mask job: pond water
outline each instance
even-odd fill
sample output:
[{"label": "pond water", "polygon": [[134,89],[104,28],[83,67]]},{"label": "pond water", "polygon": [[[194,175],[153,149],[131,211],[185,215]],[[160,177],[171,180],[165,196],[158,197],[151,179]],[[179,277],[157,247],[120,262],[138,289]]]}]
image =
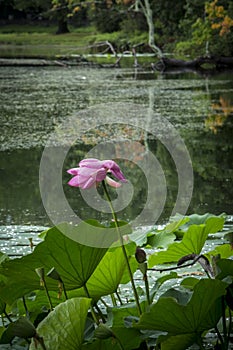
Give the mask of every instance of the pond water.
[{"label": "pond water", "polygon": [[[90,151],[89,155],[104,158],[108,155],[120,158],[119,163],[130,182],[125,193],[113,194],[127,204],[119,209],[119,219],[136,220],[146,205],[147,213],[136,223],[144,225],[165,222],[174,211],[176,200],[182,187],[186,187],[187,202],[179,206],[189,214],[210,212],[215,214],[226,213],[232,216],[233,188],[233,72],[224,72],[211,76],[192,73],[175,73],[163,74],[141,69],[100,69],[80,67],[0,67],[1,114],[0,119],[0,223],[3,240],[6,227],[12,228],[14,234],[19,229],[26,226],[41,228],[52,225],[53,217],[63,220],[65,210],[54,193],[53,171],[62,158],[65,162],[57,168],[63,181],[63,187],[67,201],[79,218],[84,219],[91,217],[106,220],[110,214],[98,207],[98,193],[94,193],[95,201],[83,197],[82,193],[66,185],[69,177],[65,170],[74,166]],[[47,187],[42,199],[39,185],[41,156],[46,145],[48,150],[47,156],[52,155],[54,160],[48,159],[48,174],[43,173]],[[192,169],[193,175],[185,170],[185,164],[179,167],[175,155],[177,151],[173,151],[176,146],[184,151],[184,158],[188,156],[190,161],[187,167]],[[45,201],[50,202],[51,211],[58,211],[50,217],[44,207]],[[155,206],[148,204],[148,192],[155,198]],[[191,182],[186,179],[189,173]],[[173,149],[166,146],[173,145]],[[180,201],[184,200],[184,194]]]}]

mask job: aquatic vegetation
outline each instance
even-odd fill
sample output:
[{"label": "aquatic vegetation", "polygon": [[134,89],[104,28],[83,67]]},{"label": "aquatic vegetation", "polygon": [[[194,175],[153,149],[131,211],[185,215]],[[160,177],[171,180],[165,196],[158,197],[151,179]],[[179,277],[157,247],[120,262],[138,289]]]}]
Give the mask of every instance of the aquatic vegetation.
[{"label": "aquatic vegetation", "polygon": [[[88,225],[62,223],[43,232],[40,236],[42,240],[31,253],[20,258],[12,259],[0,253],[0,311],[3,320],[0,343],[5,344],[11,343],[17,336],[21,345],[31,350],[38,349],[48,350],[69,349],[155,349],[171,350],[175,348],[182,350],[196,344],[202,349],[226,349],[230,346],[232,323],[233,269],[232,232],[223,232],[221,244],[213,247],[208,242],[223,230],[226,215],[215,216],[210,214],[183,216],[175,215],[164,228],[156,227],[144,232],[129,232],[129,223],[118,220],[109,195],[106,178],[108,169],[118,179],[122,181],[126,180],[116,163],[109,161],[85,160],[78,165],[88,167],[83,189],[93,185],[102,186],[105,197],[111,209],[113,221],[104,225],[95,220],[88,220],[87,224],[94,229],[101,229],[108,235],[111,227],[117,231],[118,239],[108,248],[100,246],[93,247],[79,243],[77,238]],[[101,169],[101,178],[93,178],[88,169],[97,171]],[[207,334],[212,334],[211,344],[207,344]],[[70,173],[78,177],[80,167]],[[84,183],[78,181],[76,185],[80,186]]]}]

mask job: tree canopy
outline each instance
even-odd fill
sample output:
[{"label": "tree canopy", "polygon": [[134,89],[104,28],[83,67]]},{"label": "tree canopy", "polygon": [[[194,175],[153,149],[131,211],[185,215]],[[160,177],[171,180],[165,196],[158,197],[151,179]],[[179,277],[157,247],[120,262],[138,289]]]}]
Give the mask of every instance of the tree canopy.
[{"label": "tree canopy", "polygon": [[70,32],[70,25],[76,26],[85,25],[95,25],[97,30],[103,33],[107,32],[124,31],[122,32],[138,35],[144,32],[148,32],[148,46],[161,57],[163,51],[170,47],[177,53],[182,54],[191,54],[198,51],[200,54],[233,56],[233,3],[226,0],[181,0],[172,3],[168,0],[82,0],[78,1],[74,0],[0,0],[0,18],[5,21],[21,15],[24,19],[29,19],[33,22],[39,20],[53,23],[57,22],[57,34]]}]

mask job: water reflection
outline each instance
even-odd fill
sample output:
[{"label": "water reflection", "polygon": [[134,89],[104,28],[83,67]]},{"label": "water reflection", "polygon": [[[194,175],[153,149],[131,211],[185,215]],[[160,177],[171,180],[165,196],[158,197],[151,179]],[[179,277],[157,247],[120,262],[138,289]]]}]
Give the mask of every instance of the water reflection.
[{"label": "water reflection", "polygon": [[227,94],[223,94],[219,96],[219,101],[216,103],[212,103],[211,106],[212,111],[208,115],[205,121],[205,123],[206,127],[210,129],[212,132],[216,134],[223,126],[227,120],[229,118],[233,116],[233,99],[232,95]]},{"label": "water reflection", "polygon": [[[232,213],[232,204],[233,190],[232,185],[233,171],[232,167],[233,151],[233,123],[232,119],[233,109],[233,80],[229,75],[210,78],[202,78],[191,75],[172,76],[156,74],[152,72],[136,72],[132,70],[103,70],[48,68],[19,68],[1,69],[0,89],[2,97],[0,104],[1,112],[0,192],[0,225],[22,224],[47,225],[51,224],[43,207],[38,184],[39,178],[39,166],[43,148],[49,134],[72,114],[91,106],[107,102],[132,102],[150,109],[168,119],[180,133],[190,153],[194,172],[194,191],[188,213],[196,212],[201,214],[207,211],[218,214],[222,212]],[[147,186],[144,174],[134,163],[144,157],[140,150],[140,144],[153,153],[158,160],[164,172],[167,184],[167,196],[160,222],[166,220],[171,213],[177,196],[178,180],[176,167],[174,161],[164,145],[151,134],[137,128],[137,116],[135,116],[135,125],[121,131],[124,139],[138,141],[131,162],[122,161],[121,166],[126,174],[131,180],[135,190],[132,203],[118,215],[125,219],[131,219],[138,215],[144,207],[147,196]],[[106,220],[109,216],[87,206],[80,193],[66,186],[69,177],[66,173],[65,169],[75,166],[95,144],[105,139],[109,132],[103,128],[82,133],[75,146],[70,149],[64,164],[64,191],[71,206],[83,219],[99,215],[101,220]],[[152,129],[156,120],[153,114],[145,116],[145,121]],[[98,121],[104,125],[108,123],[108,117],[103,112],[103,120]],[[117,158],[121,152],[119,147],[115,150]],[[86,120],[79,120],[80,126]],[[48,181],[53,185],[48,173]],[[116,128],[114,133],[120,133]]]}]

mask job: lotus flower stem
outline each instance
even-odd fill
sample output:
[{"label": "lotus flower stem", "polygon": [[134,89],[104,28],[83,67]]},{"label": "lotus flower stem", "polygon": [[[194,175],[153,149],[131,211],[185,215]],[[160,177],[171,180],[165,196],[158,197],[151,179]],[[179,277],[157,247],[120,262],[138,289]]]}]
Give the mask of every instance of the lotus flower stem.
[{"label": "lotus flower stem", "polygon": [[146,252],[141,248],[139,247],[136,248],[135,257],[136,259],[139,264],[138,266],[143,275],[143,279],[145,286],[146,293],[148,305],[150,305],[151,304],[150,297],[149,285],[147,273],[148,268],[146,260],[147,260]]},{"label": "lotus flower stem", "polygon": [[215,330],[216,332],[219,340],[222,345],[224,344],[223,338],[222,338],[221,334],[218,329],[216,325]]},{"label": "lotus flower stem", "polygon": [[112,303],[114,307],[117,307],[116,299],[113,293],[109,296],[111,296]]},{"label": "lotus flower stem", "polygon": [[[91,303],[90,305],[91,313],[94,320],[97,325],[101,324],[100,323],[97,317],[96,316],[94,309]],[[85,283],[83,286],[83,287],[87,297],[90,298],[91,298],[87,288]]]},{"label": "lotus flower stem", "polygon": [[29,318],[29,312],[27,307],[26,302],[25,296],[22,297],[23,304],[25,311],[27,317]]},{"label": "lotus flower stem", "polygon": [[100,298],[100,300],[107,309],[108,305],[103,298]]},{"label": "lotus flower stem", "polygon": [[99,314],[100,315],[103,322],[104,324],[106,321],[105,317],[98,305],[97,303],[97,301],[94,305]]},{"label": "lotus flower stem", "polygon": [[5,310],[4,309],[4,314],[6,318],[7,318],[10,323],[14,322],[13,321]]},{"label": "lotus flower stem", "polygon": [[229,341],[230,337],[232,330],[232,316],[230,307],[228,307],[229,313],[229,322],[228,335],[228,339]]},{"label": "lotus flower stem", "polygon": [[68,301],[68,297],[65,286],[62,280],[61,284],[62,282],[62,287],[66,301],[67,299]]},{"label": "lotus flower stem", "polygon": [[51,300],[48,290],[46,283],[44,285],[44,289],[49,303],[50,311],[54,310],[53,309],[52,301]]},{"label": "lotus flower stem", "polygon": [[202,337],[198,338],[197,343],[201,350],[205,350],[205,349],[202,342],[202,338],[200,338]]},{"label": "lotus flower stem", "polygon": [[39,343],[43,350],[46,350],[46,346],[45,346],[43,337],[41,337],[36,333],[37,334],[33,337],[36,348],[37,348],[37,343]]},{"label": "lotus flower stem", "polygon": [[224,296],[221,297],[222,309],[222,317],[223,331],[224,341],[224,345],[226,350],[228,349],[228,334],[226,322],[226,311],[225,313],[226,309],[225,298]]},{"label": "lotus flower stem", "polygon": [[1,314],[1,321],[4,328],[5,326],[5,324],[3,314]]},{"label": "lotus flower stem", "polygon": [[120,305],[123,305],[123,303],[119,294],[117,290],[115,293],[120,303]]},{"label": "lotus flower stem", "polygon": [[121,233],[120,230],[118,221],[117,216],[114,210],[111,199],[109,194],[104,180],[103,179],[102,183],[104,191],[105,194],[111,210],[112,215],[115,225],[119,238],[121,245],[127,268],[129,273],[130,278],[133,291],[135,299],[139,314],[140,316],[142,313],[141,308],[140,306],[138,294],[136,289],[134,281],[132,272],[130,266],[126,250],[124,245],[124,241]]},{"label": "lotus flower stem", "polygon": [[119,338],[117,337],[116,336],[117,343],[120,349],[123,350],[124,350],[124,348]]},{"label": "lotus flower stem", "polygon": [[147,274],[146,272],[143,277],[145,285],[147,300],[147,301],[150,306],[151,302],[150,297],[149,286]]},{"label": "lotus flower stem", "polygon": [[42,267],[38,268],[35,269],[35,270],[37,274],[40,278],[40,283],[41,287],[43,287],[45,291],[49,304],[50,310],[51,312],[53,309],[53,307],[51,299],[49,293],[45,279],[45,275],[44,268]]}]

